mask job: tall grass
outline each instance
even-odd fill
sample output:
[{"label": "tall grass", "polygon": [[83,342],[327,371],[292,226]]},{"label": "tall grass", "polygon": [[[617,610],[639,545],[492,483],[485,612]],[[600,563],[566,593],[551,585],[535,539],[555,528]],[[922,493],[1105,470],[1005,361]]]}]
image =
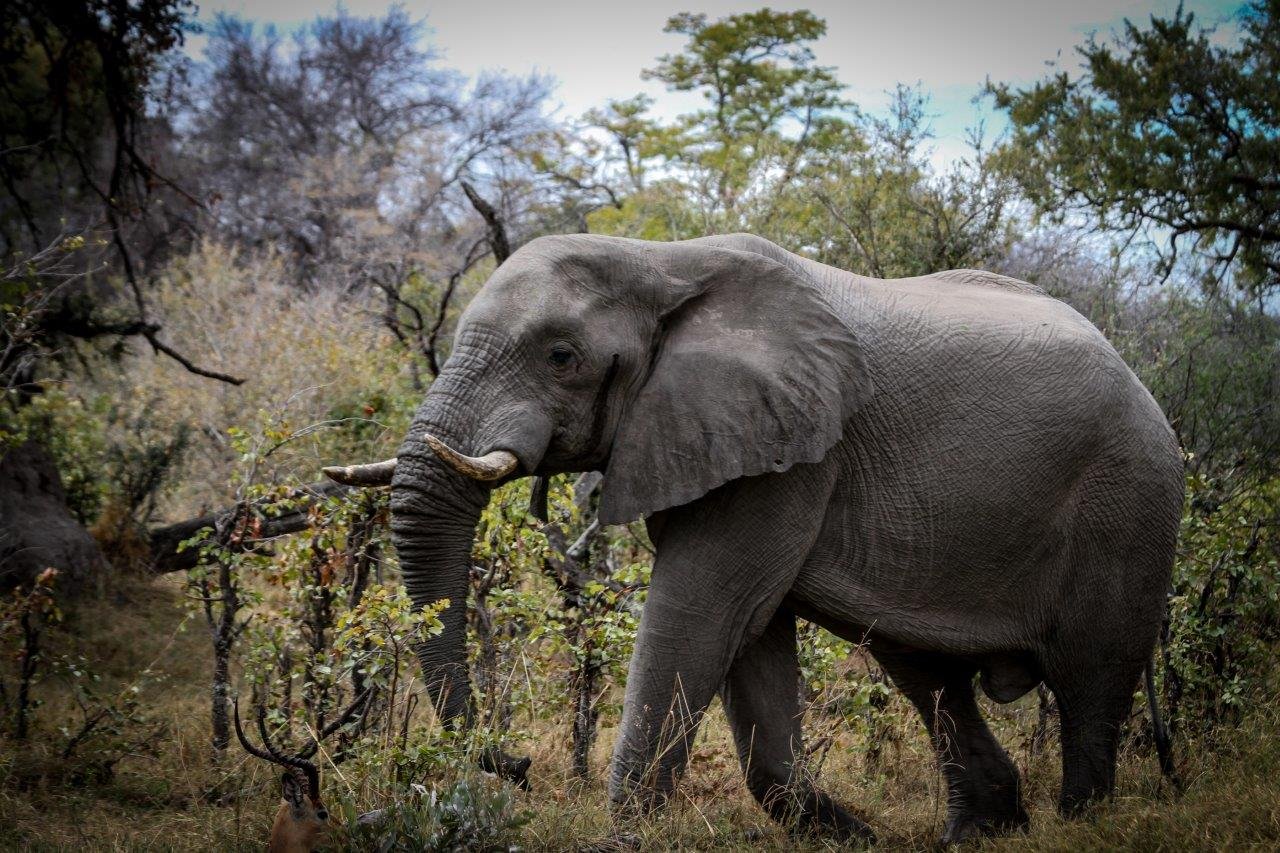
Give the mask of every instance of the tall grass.
[{"label": "tall grass", "polygon": [[[82,783],[67,776],[56,755],[57,725],[77,718],[72,695],[54,680],[42,685],[41,736],[21,752],[9,748],[0,758],[0,847],[7,849],[75,850],[261,850],[280,796],[277,770],[235,750],[219,768],[210,765],[205,687],[208,651],[204,636],[182,622],[181,587],[175,580],[164,579],[116,590],[111,599],[83,605],[71,615],[71,631],[58,634],[56,652],[92,651],[105,687],[131,682],[147,666],[163,678],[144,687],[146,708],[165,725],[149,747],[123,759],[107,783]],[[1027,833],[983,842],[982,850],[1177,850],[1274,849],[1280,838],[1280,710],[1271,704],[1249,708],[1239,725],[1177,745],[1185,790],[1179,795],[1162,782],[1150,746],[1127,740],[1122,753],[1116,797],[1080,820],[1062,821],[1054,811],[1060,770],[1055,744],[1035,755],[1030,745],[1037,712],[1033,696],[1011,706],[987,706],[996,731],[1023,772],[1032,825]],[[939,837],[944,810],[940,781],[925,734],[913,711],[895,695],[887,710],[891,746],[876,769],[868,767],[866,746],[838,726],[820,783],[874,825],[883,849],[927,849]],[[647,849],[707,849],[834,850],[821,839],[791,840],[757,808],[742,784],[727,725],[717,706],[708,715],[678,795],[666,810],[631,827]],[[601,839],[610,829],[604,778],[615,731],[605,728],[591,753],[591,775],[586,781],[573,778],[569,726],[530,718],[533,791],[515,795],[515,807],[526,817],[519,842],[528,850],[563,850]],[[354,813],[388,804],[363,800],[362,764],[322,767],[326,800],[336,813]],[[425,789],[445,790],[456,771],[443,770],[414,780]],[[415,722],[431,738],[433,723],[424,711]],[[335,847],[347,838],[339,827],[332,838]],[[206,794],[214,790],[234,792],[212,800]]]}]

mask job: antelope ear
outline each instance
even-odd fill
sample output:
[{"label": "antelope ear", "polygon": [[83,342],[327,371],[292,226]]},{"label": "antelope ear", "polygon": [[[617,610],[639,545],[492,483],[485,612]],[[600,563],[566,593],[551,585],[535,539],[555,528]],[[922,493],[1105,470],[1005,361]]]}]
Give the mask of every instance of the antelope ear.
[{"label": "antelope ear", "polygon": [[678,271],[680,280],[657,289],[673,295],[660,324],[649,376],[621,421],[608,462],[600,508],[601,522],[617,523],[694,500],[734,478],[788,470],[793,464],[817,462],[841,438],[845,421],[873,394],[860,345],[850,327],[837,317],[817,284],[803,273],[760,254],[712,246],[684,244],[674,248],[665,268]]}]

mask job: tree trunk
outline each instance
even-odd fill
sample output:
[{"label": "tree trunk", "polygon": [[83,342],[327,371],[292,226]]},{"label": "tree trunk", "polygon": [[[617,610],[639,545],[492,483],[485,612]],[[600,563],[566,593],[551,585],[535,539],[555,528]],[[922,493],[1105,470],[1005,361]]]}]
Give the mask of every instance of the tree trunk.
[{"label": "tree trunk", "polygon": [[214,641],[214,662],[211,686],[211,717],[212,731],[211,744],[215,762],[220,760],[230,743],[230,730],[227,707],[230,690],[229,680],[230,644]]},{"label": "tree trunk", "polygon": [[596,687],[600,671],[599,659],[594,655],[594,644],[588,634],[582,641],[582,659],[575,677],[575,710],[572,732],[572,765],[575,776],[582,779],[588,779],[590,750],[594,741],[599,715],[599,709],[596,703]]},{"label": "tree trunk", "polygon": [[73,595],[96,586],[103,579],[107,565],[95,540],[71,513],[55,462],[42,446],[34,442],[29,442],[4,452],[0,462],[0,592],[33,582],[48,567],[58,568],[59,595]]}]

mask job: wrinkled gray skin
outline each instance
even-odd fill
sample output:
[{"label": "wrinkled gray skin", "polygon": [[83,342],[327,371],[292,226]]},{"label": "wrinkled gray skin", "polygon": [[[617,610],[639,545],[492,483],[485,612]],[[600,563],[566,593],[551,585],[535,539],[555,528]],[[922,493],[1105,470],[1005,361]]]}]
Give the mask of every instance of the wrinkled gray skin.
[{"label": "wrinkled gray skin", "polygon": [[867,826],[810,785],[795,764],[802,754],[795,621],[798,615],[853,641],[869,640],[871,652],[919,710],[940,754],[949,787],[946,841],[1025,825],[1016,769],[979,716],[973,676],[995,701],[1011,702],[1044,680],[1061,704],[1063,754],[1062,810],[1070,813],[1113,789],[1118,729],[1158,632],[1182,500],[1180,452],[1161,410],[1101,334],[1075,311],[1026,284],[977,270],[890,281],[863,278],[799,258],[758,237],[734,235],[667,244],[592,236],[546,237],[522,247],[486,284],[461,319],[454,352],[424,401],[401,449],[392,492],[393,533],[410,595],[419,604],[447,597],[446,630],[421,651],[430,693],[445,721],[469,719],[463,602],[474,526],[490,488],[448,470],[422,441],[428,431],[468,454],[513,451],[524,475],[603,469],[602,520],[611,524],[645,516],[658,554],[627,683],[623,722],[612,760],[610,794],[618,816],[663,802],[683,769],[700,715],[720,693],[752,793],[773,816],[798,828],[869,837]]}]

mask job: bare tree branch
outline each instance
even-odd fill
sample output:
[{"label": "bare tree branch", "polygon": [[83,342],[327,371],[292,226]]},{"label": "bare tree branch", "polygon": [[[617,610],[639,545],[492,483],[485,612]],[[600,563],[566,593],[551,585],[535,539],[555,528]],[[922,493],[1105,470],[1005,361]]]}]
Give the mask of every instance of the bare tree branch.
[{"label": "bare tree branch", "polygon": [[484,218],[489,230],[488,241],[495,258],[495,266],[499,266],[511,255],[511,249],[505,226],[495,208],[479,195],[469,182],[462,180],[461,185],[470,202],[479,214]]}]

